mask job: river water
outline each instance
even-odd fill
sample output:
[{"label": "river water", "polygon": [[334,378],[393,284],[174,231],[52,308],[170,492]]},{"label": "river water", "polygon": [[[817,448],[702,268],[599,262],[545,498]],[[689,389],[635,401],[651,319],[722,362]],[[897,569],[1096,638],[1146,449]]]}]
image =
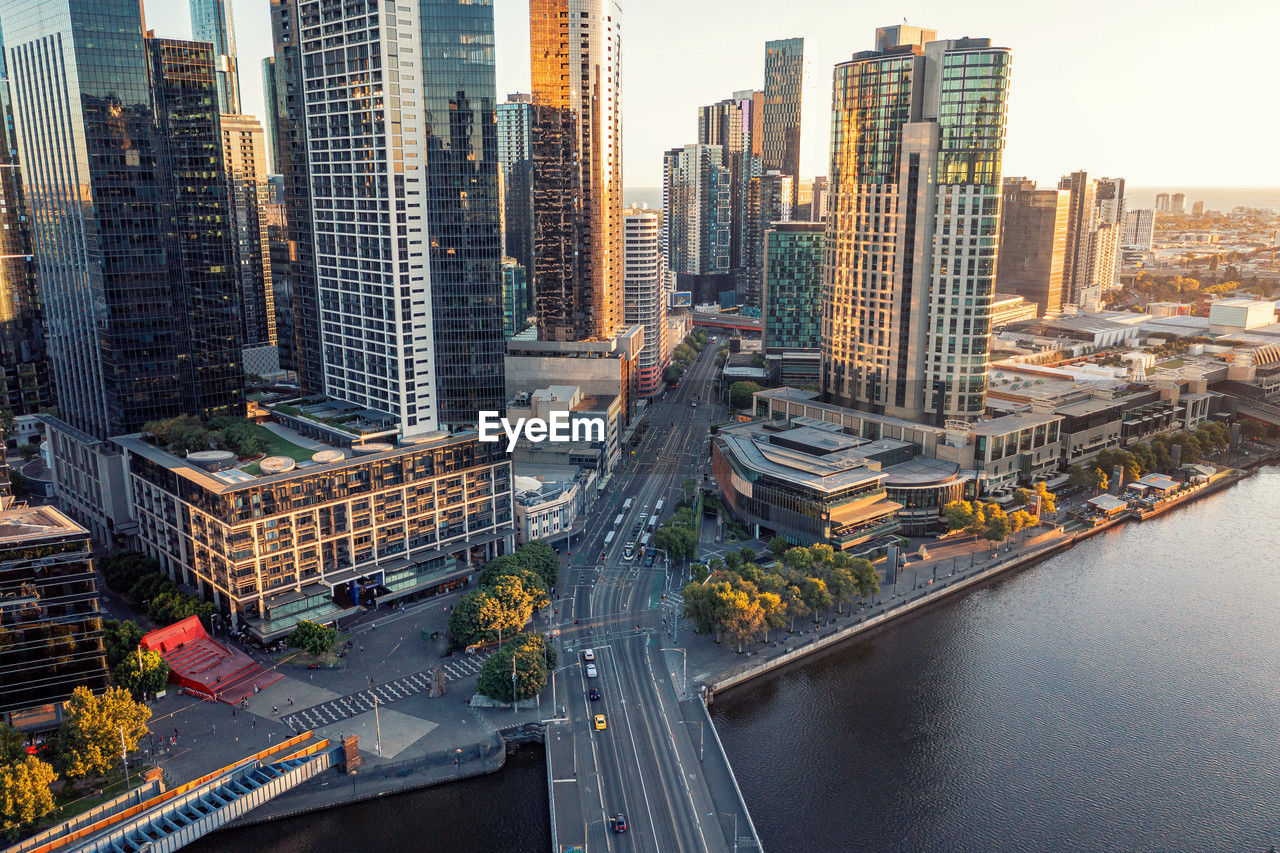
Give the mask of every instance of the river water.
[{"label": "river water", "polygon": [[[1048,561],[718,697],[711,709],[767,852],[852,850],[1265,851],[1280,838],[1280,469],[1270,469],[1222,493],[1153,520],[1104,534]],[[542,753],[525,750],[495,776],[216,836],[198,848],[207,851],[260,850],[317,853],[348,850],[544,851],[550,847]]]}]

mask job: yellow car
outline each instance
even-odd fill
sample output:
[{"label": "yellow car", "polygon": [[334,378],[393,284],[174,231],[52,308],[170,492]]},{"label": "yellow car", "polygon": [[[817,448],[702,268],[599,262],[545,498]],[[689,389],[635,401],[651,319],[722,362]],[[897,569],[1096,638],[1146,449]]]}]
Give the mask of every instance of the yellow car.
[{"label": "yellow car", "polygon": [[601,714],[594,715],[594,724],[596,730],[605,730],[607,727],[605,715]]}]

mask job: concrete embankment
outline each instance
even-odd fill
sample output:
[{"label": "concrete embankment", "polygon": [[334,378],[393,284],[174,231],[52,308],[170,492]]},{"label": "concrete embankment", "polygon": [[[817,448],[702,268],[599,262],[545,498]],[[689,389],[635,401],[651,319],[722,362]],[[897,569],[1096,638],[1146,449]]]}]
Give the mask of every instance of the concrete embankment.
[{"label": "concrete embankment", "polygon": [[[1021,552],[974,573],[943,580],[927,590],[918,592],[881,612],[855,618],[850,624],[834,627],[797,646],[770,654],[762,652],[756,660],[730,668],[704,681],[709,703],[715,693],[736,686],[875,628],[1010,571],[1030,566],[1067,549],[1077,542],[1134,520],[1146,520],[1229,487],[1253,474],[1255,470],[1232,470],[1219,475],[1212,480],[1145,512],[1130,511],[1093,527],[1065,535],[1044,545]],[[1250,469],[1265,463],[1263,459]]]}]

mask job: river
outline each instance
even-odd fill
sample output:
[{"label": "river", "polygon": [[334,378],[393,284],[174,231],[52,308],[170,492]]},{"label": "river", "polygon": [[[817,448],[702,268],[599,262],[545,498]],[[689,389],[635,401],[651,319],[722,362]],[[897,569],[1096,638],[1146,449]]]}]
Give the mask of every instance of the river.
[{"label": "river", "polygon": [[[1270,469],[1226,491],[1154,520],[1105,533],[1059,556],[719,697],[711,710],[768,853],[861,850],[1079,850],[1265,850],[1280,839],[1280,469]],[[499,775],[216,836],[200,850],[340,851],[367,847],[385,853],[414,850],[537,851],[549,849],[545,773],[537,753],[524,751]]]}]

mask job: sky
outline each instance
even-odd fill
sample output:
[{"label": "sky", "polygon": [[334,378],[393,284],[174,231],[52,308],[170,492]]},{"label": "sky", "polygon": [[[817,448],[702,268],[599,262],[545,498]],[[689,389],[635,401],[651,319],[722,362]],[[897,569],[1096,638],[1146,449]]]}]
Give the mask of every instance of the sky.
[{"label": "sky", "polygon": [[[1049,185],[1071,170],[1124,177],[1131,186],[1280,186],[1280,114],[1272,100],[1280,73],[1266,39],[1244,37],[1246,29],[1273,33],[1280,15],[1270,0],[1051,0],[924,0],[908,3],[879,0],[623,0],[623,58],[624,184],[629,187],[659,186],[662,150],[696,141],[696,108],[763,84],[763,43],[770,39],[804,36],[812,70],[802,129],[802,176],[827,174],[831,67],[856,51],[872,48],[875,27],[903,22],[937,29],[940,38],[987,37],[1014,52],[1004,175],[1026,175]],[[268,0],[232,0],[245,111],[262,117],[261,59],[272,53]],[[495,0],[498,98],[529,88],[527,0]],[[148,26],[164,37],[190,37],[189,14],[185,0],[144,0]]]}]

